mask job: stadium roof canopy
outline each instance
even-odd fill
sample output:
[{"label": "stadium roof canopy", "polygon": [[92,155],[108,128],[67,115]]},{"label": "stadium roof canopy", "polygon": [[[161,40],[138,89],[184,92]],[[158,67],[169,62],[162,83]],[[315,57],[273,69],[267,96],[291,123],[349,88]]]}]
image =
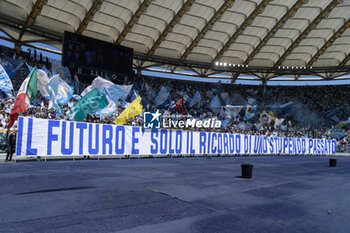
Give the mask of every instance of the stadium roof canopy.
[{"label": "stadium roof canopy", "polygon": [[63,34],[65,30],[134,48],[135,54],[134,64],[137,69],[149,69],[153,67],[163,67],[172,72],[187,70],[199,76],[206,77],[221,74],[234,79],[243,79],[248,75],[256,76],[256,79],[269,80],[280,79],[293,80],[309,80],[311,76],[326,80],[344,79],[350,72],[350,0],[202,0],[25,0],[0,0],[0,30],[6,34],[11,41],[24,45],[36,42],[44,43],[61,49]]}]

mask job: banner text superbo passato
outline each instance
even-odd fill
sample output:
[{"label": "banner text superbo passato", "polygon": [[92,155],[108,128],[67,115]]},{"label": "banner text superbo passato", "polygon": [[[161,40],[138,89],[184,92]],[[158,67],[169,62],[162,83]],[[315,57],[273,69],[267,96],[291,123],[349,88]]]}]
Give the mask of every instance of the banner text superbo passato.
[{"label": "banner text superbo passato", "polygon": [[336,148],[336,142],[333,140],[277,137],[256,136],[222,133],[196,132],[176,130],[158,129],[147,130],[140,127],[123,126],[104,124],[50,120],[32,118],[20,117],[18,123],[17,147],[16,152],[17,156],[37,156],[88,155],[135,155],[170,154],[197,154],[201,155],[208,154],[335,154]]}]

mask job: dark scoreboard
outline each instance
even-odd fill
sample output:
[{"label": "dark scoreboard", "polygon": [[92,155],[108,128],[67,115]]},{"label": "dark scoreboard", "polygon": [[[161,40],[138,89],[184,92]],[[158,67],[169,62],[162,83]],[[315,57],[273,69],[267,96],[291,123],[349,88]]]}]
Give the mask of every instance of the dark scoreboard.
[{"label": "dark scoreboard", "polygon": [[62,65],[68,67],[72,70],[81,71],[86,75],[104,73],[113,74],[113,77],[117,77],[120,79],[128,78],[132,76],[133,64],[133,49],[85,36],[65,31],[64,35],[62,59]]}]

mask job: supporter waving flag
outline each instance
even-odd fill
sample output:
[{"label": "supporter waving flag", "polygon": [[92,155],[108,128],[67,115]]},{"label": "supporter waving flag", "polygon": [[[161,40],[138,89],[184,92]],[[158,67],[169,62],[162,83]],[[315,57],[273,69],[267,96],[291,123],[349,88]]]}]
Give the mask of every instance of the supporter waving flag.
[{"label": "supporter waving flag", "polygon": [[166,87],[162,86],[158,94],[155,99],[154,104],[155,108],[156,107],[164,103],[168,98],[170,94],[169,90]]},{"label": "supporter waving flag", "polygon": [[94,113],[106,107],[109,103],[105,95],[101,93],[100,92],[97,88],[95,88],[81,98],[76,104],[73,109],[71,109],[68,115],[69,116],[69,120],[80,121],[84,120],[88,115],[89,114]]},{"label": "supporter waving flag", "polygon": [[115,121],[115,124],[120,125],[124,125],[127,121],[127,120],[140,114],[145,111],[146,107],[147,104],[143,101],[141,97],[139,96],[125,109]]},{"label": "supporter waving flag", "polygon": [[52,101],[55,101],[55,99],[58,103],[63,105],[67,103],[72,98],[73,94],[73,88],[70,86],[57,74],[58,75],[54,75],[48,82],[48,84],[50,91],[50,96]]},{"label": "supporter waving flag", "polygon": [[102,92],[103,93],[104,93],[109,103],[110,104],[103,109],[97,112],[100,116],[100,120],[106,119],[105,118],[110,116],[115,112],[117,108],[117,104],[112,100],[112,98],[109,93],[106,89],[105,87]]},{"label": "supporter waving flag", "polygon": [[2,66],[3,66],[7,73],[11,80],[17,72],[22,66],[24,64],[24,60],[23,58],[17,59],[15,57],[11,58],[5,55],[1,61]]},{"label": "supporter waving flag", "polygon": [[221,93],[221,96],[225,104],[226,105],[230,105],[231,104],[231,100],[230,97],[228,93]]},{"label": "supporter waving flag", "polygon": [[236,118],[240,111],[242,110],[243,106],[237,106],[228,105],[224,106],[225,109],[229,111],[232,117]]},{"label": "supporter waving flag", "polygon": [[190,109],[191,108],[197,103],[201,101],[201,96],[199,92],[200,91],[196,91],[196,92],[191,100],[189,104]]},{"label": "supporter waving flag", "polygon": [[10,79],[4,68],[0,65],[0,90],[6,94],[8,95],[12,95],[13,87]]},{"label": "supporter waving flag", "polygon": [[45,71],[41,69],[37,69],[37,75],[38,89],[43,97],[47,99],[49,99],[50,95],[49,93],[48,86],[49,79],[48,75]]},{"label": "supporter waving flag", "polygon": [[8,128],[9,130],[17,119],[18,119],[19,113],[25,112],[28,107],[30,106],[30,102],[34,99],[37,94],[37,71],[35,67],[29,74],[28,76],[23,82],[19,90],[12,110],[10,115],[10,119],[8,123]]},{"label": "supporter waving flag", "polygon": [[335,126],[335,128],[342,129],[343,129],[348,132],[350,131],[350,122],[348,121],[342,121],[338,122]]},{"label": "supporter waving flag", "polygon": [[[42,69],[37,69],[37,79],[39,83],[39,89],[42,96],[47,99],[51,97],[50,96],[48,88],[49,77],[47,73],[47,72]],[[26,66],[28,70],[27,70],[26,74],[29,74],[34,68],[29,65],[25,62]]]},{"label": "supporter waving flag", "polygon": [[261,114],[259,119],[260,123],[262,126],[267,125],[272,121],[272,116],[265,111],[264,110]]},{"label": "supporter waving flag", "polygon": [[255,111],[256,112],[255,108],[256,110],[256,105],[253,105],[247,104],[246,109],[245,115],[243,119],[243,120],[248,121],[254,117],[256,116],[256,115]]},{"label": "supporter waving flag", "polygon": [[3,99],[12,98],[13,97],[10,93],[4,92],[4,91],[0,89],[0,100]]},{"label": "supporter waving flag", "polygon": [[210,108],[214,113],[218,113],[220,112],[221,106],[218,96],[216,96],[211,100],[210,104]]},{"label": "supporter waving flag", "polygon": [[279,118],[281,119],[275,118],[275,122],[274,126],[276,129],[280,127],[282,124],[284,120],[284,118]]},{"label": "supporter waving flag", "polygon": [[92,90],[96,88],[101,92],[103,92],[106,94],[108,94],[113,101],[116,102],[120,99],[123,99],[128,95],[132,88],[132,85],[117,85],[112,82],[105,79],[99,76],[93,80],[92,84],[85,89],[81,94],[81,96],[83,96],[90,92]]},{"label": "supporter waving flag", "polygon": [[59,104],[63,105],[67,104],[70,99],[72,98],[73,94],[73,88],[68,85],[63,79],[62,80],[58,74],[52,77],[48,82],[48,91],[50,99],[49,104],[49,109],[54,108],[57,112],[59,116],[61,114],[61,110]]}]

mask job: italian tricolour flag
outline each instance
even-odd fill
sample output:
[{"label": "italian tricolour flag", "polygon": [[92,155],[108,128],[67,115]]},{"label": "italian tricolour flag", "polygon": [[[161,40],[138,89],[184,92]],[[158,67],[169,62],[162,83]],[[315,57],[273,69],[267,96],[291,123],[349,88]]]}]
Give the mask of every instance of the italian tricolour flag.
[{"label": "italian tricolour flag", "polygon": [[25,112],[28,107],[29,107],[32,100],[34,100],[34,99],[37,94],[37,70],[38,69],[34,68],[23,82],[19,90],[12,110],[10,115],[10,119],[8,123],[8,129],[9,129],[13,126],[14,122],[18,119],[19,113],[24,112]]}]

